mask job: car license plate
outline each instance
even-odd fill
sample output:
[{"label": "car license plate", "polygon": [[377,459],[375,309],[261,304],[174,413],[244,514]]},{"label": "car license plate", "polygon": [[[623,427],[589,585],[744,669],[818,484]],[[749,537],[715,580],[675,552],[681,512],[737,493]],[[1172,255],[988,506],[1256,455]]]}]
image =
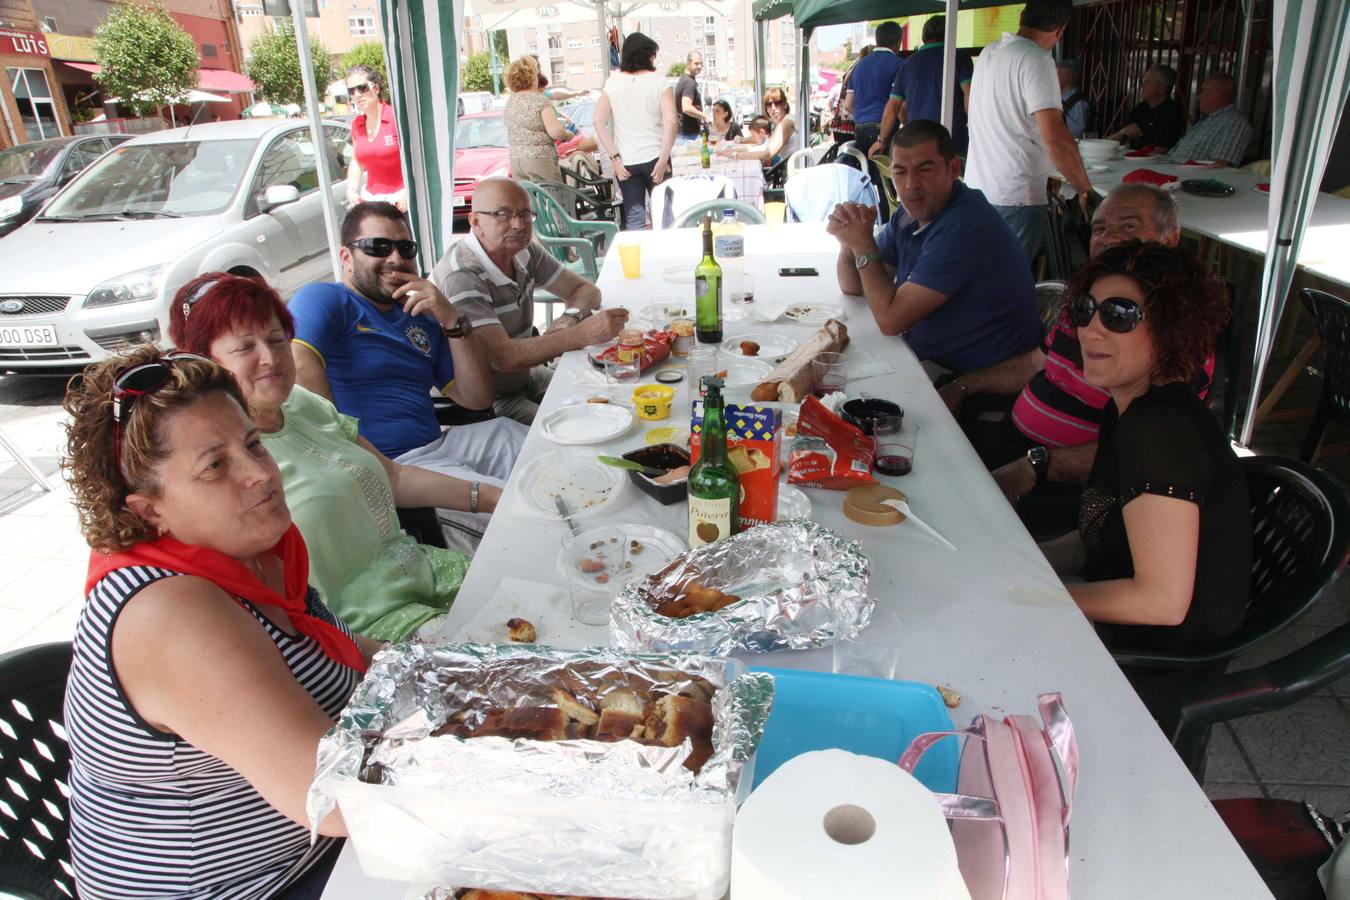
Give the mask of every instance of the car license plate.
[{"label": "car license plate", "polygon": [[55,327],[51,325],[42,326],[14,326],[10,327],[0,326],[0,346],[21,347],[52,347],[59,346],[58,335]]},{"label": "car license plate", "polygon": [[454,196],[453,201],[453,207],[461,207],[467,205],[467,197],[460,195],[462,196]]}]

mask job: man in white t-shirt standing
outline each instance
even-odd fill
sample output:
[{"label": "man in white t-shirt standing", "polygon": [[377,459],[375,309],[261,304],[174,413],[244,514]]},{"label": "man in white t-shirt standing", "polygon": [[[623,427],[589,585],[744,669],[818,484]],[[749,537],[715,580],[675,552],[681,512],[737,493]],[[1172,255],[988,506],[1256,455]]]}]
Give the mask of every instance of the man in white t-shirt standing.
[{"label": "man in white t-shirt standing", "polygon": [[1029,0],[1021,14],[1019,30],[984,48],[976,60],[969,102],[970,145],[964,180],[971,187],[979,189],[1019,237],[1029,260],[1033,260],[1044,238],[1048,212],[1046,186],[1048,173],[1057,169],[1077,192],[1086,215],[1091,187],[1076,144],[1066,126],[1061,108],[1061,93],[1055,64],[1050,53],[1061,37],[1072,12],[1072,0]]}]

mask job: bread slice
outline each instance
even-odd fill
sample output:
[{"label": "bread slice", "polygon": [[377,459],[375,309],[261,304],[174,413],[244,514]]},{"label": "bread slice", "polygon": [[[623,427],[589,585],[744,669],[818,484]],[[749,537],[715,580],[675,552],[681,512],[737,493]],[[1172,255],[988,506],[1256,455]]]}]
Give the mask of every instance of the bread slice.
[{"label": "bread slice", "polygon": [[642,715],[613,709],[605,709],[601,713],[592,738],[599,741],[613,742],[625,739],[645,738],[645,729]]},{"label": "bread slice", "polygon": [[692,739],[693,751],[684,763],[686,768],[697,772],[712,754],[713,713],[711,705],[677,695],[667,695],[659,698],[652,705],[644,722],[647,738],[652,743],[664,746],[678,746],[687,738]]},{"label": "bread slice", "polygon": [[556,687],[552,692],[552,697],[554,701],[567,717],[586,726],[595,726],[599,720],[597,714],[579,701],[571,693]]},{"label": "bread slice", "polygon": [[524,707],[507,710],[494,710],[488,713],[483,723],[471,733],[471,737],[493,736],[514,739],[524,738],[545,741],[566,739],[577,736],[574,729],[569,732],[569,719],[559,707]]}]

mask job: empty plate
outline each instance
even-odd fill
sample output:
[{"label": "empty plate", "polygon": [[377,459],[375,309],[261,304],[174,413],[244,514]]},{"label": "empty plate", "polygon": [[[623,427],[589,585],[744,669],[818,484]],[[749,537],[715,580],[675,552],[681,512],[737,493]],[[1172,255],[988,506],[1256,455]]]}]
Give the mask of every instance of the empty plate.
[{"label": "empty plate", "polygon": [[606,512],[629,482],[626,471],[600,464],[590,452],[573,450],[559,450],[546,453],[531,460],[512,472],[512,481],[518,481],[525,506],[531,514],[543,519],[561,522],[555,499],[561,497],[567,504],[574,519],[581,520]]},{"label": "empty plate", "polygon": [[694,265],[684,264],[671,266],[663,270],[662,277],[666,282],[681,284],[692,284],[694,280]]},{"label": "empty plate", "polygon": [[842,306],[838,304],[818,302],[792,304],[785,308],[782,314],[785,318],[801,324],[816,325],[821,325],[831,319],[842,320],[846,317]]},{"label": "empty plate", "polygon": [[721,358],[719,374],[723,373],[724,389],[752,387],[764,379],[773,369],[773,365],[765,359],[751,358],[738,356],[725,356]]},{"label": "empty plate", "polygon": [[630,409],[612,404],[579,403],[562,407],[546,415],[540,424],[540,431],[548,439],[558,444],[577,445],[604,442],[625,433],[632,425],[633,415]]},{"label": "empty plate", "polygon": [[782,335],[766,333],[749,333],[726,339],[721,345],[724,352],[743,356],[742,344],[749,341],[758,344],[758,351],[753,355],[757,359],[778,359],[792,352],[799,345],[796,340]]}]

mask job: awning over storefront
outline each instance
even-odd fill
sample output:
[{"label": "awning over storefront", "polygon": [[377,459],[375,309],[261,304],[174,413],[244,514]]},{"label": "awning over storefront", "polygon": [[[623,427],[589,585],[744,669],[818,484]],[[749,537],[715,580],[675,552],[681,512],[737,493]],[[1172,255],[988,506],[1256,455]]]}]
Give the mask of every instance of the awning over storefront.
[{"label": "awning over storefront", "polygon": [[[228,70],[198,68],[200,90],[221,93],[250,93],[256,90],[254,83],[244,75]],[[94,74],[99,72],[100,68],[97,64],[66,61],[66,65]]]}]

